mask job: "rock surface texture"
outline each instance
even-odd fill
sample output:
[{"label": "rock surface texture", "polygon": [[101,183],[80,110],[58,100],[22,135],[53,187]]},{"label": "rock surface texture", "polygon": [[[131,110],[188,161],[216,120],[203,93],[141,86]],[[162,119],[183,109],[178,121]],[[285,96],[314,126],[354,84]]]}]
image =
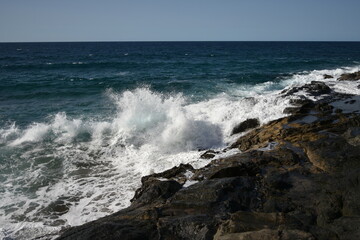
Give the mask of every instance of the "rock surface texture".
[{"label": "rock surface texture", "polygon": [[340,81],[348,80],[349,81],[355,81],[360,79],[360,70],[359,72],[351,73],[343,74],[337,79]]},{"label": "rock surface texture", "polygon": [[[59,239],[191,239],[242,240],[261,239],[302,240],[319,239],[323,240],[348,239],[360,239],[360,119],[358,98],[354,101],[354,96],[332,93],[329,87],[321,82],[313,82],[302,87],[294,88],[281,94],[287,96],[301,90],[317,96],[324,94],[324,99],[315,102],[305,98],[293,99],[294,107],[285,111],[291,115],[268,123],[247,133],[232,144],[229,148],[238,148],[243,152],[224,158],[217,158],[201,169],[195,169],[190,165],[180,165],[162,173],[153,174],[142,178],[142,186],[136,191],[131,206],[107,217],[76,227],[71,228],[62,233]],[[353,106],[353,111],[339,109],[338,106]],[[207,153],[215,155],[215,151]]]}]

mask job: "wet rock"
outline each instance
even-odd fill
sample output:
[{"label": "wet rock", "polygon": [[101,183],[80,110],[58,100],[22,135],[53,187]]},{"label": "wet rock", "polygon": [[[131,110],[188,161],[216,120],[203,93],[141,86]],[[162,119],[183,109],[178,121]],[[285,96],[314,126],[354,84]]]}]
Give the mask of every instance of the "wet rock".
[{"label": "wet rock", "polygon": [[212,240],[212,235],[213,236],[216,228],[215,221],[206,216],[202,215],[195,216],[183,216],[178,218],[166,217],[159,220],[158,226],[158,230],[160,239],[188,239],[201,240],[205,239]]},{"label": "wet rock", "polygon": [[232,135],[246,131],[250,129],[258,127],[260,124],[259,120],[254,118],[252,119],[248,119],[234,127],[231,134]]},{"label": "wet rock", "polygon": [[309,99],[305,98],[298,98],[294,99],[290,99],[289,102],[289,103],[296,106],[302,106],[307,105],[311,106],[313,105],[313,101]]},{"label": "wet rock", "polygon": [[314,102],[308,99],[293,99],[289,102],[294,105],[296,106],[294,107],[288,107],[283,110],[283,113],[288,114],[297,115],[302,114],[306,114],[310,112],[310,110],[312,110],[315,105]]},{"label": "wet rock", "polygon": [[358,163],[360,168],[360,162],[357,160],[360,155],[360,149],[357,147],[351,145],[344,139],[340,137],[330,135],[326,135],[325,137],[317,140],[310,143],[302,143],[307,155],[310,162],[315,166],[320,169],[324,171],[333,173],[342,171],[348,167],[350,167],[346,165],[358,166]]},{"label": "wet rock", "polygon": [[173,195],[179,190],[182,188],[182,185],[176,181],[172,180],[168,181],[152,180],[154,181],[146,181],[142,186],[142,187],[137,190],[134,197],[131,201],[132,202],[136,205],[141,205],[159,203],[163,202]]},{"label": "wet rock", "polygon": [[215,238],[217,240],[272,240],[295,240],[293,239],[300,240],[315,240],[315,239],[312,234],[303,231],[297,230],[278,230],[266,229],[262,229],[262,230],[246,232],[238,233],[233,233],[222,236]]},{"label": "wet rock", "polygon": [[345,81],[343,80],[351,81],[355,81],[360,79],[360,70],[359,72],[351,73],[342,74],[338,79],[340,81]]},{"label": "wet rock", "polygon": [[323,77],[325,79],[329,79],[334,77],[332,75],[324,74]]},{"label": "wet rock", "polygon": [[140,220],[122,219],[111,218],[107,219],[101,219],[101,221],[93,222],[84,225],[76,228],[73,228],[61,235],[58,239],[99,239],[110,240],[115,239],[134,240],[153,239],[157,239],[158,237],[156,222],[149,220]]},{"label": "wet rock", "polygon": [[67,204],[63,201],[59,200],[56,201],[51,203],[47,208],[47,210],[56,213],[58,215],[60,215],[64,214],[69,211],[69,208],[71,204]]},{"label": "wet rock", "polygon": [[359,229],[360,223],[360,217],[356,216],[351,216],[345,217],[345,216],[338,219],[336,219],[332,225],[334,229],[335,233],[336,232],[340,239],[350,239],[348,240],[355,239],[360,239],[360,227]]},{"label": "wet rock", "polygon": [[285,94],[285,96],[290,96],[301,91],[304,91],[311,95],[318,96],[324,94],[328,94],[332,91],[331,90],[325,83],[318,81],[312,81],[311,83],[303,85],[303,86],[291,88],[292,89],[282,91],[282,94]]},{"label": "wet rock", "polygon": [[181,164],[178,166],[176,166],[170,169],[160,173],[156,173],[146,176],[142,177],[141,181],[143,184],[150,180],[150,181],[153,179],[169,179],[175,180],[182,183],[187,180],[187,176],[184,174],[189,171],[191,172],[195,169],[189,164]]},{"label": "wet rock", "polygon": [[200,156],[200,158],[205,159],[210,159],[215,157],[215,155],[219,153],[218,151],[210,150],[207,151]]},{"label": "wet rock", "polygon": [[319,112],[322,112],[324,114],[331,113],[334,107],[326,103],[318,103],[320,104],[316,104],[314,108]]}]

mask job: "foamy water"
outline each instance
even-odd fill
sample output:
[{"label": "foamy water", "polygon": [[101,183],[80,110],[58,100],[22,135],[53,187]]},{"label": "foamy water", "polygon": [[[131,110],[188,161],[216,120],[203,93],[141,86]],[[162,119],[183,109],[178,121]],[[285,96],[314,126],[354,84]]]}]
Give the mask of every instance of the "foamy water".
[{"label": "foamy water", "polygon": [[[335,80],[343,73],[359,71],[360,67],[351,67],[328,70],[320,70],[299,73],[275,82],[267,82],[255,85],[230,85],[227,91],[207,100],[193,103],[180,94],[165,95],[152,91],[148,88],[138,88],[132,91],[116,92],[110,89],[106,93],[111,102],[116,105],[116,113],[109,119],[103,120],[93,119],[71,118],[63,111],[49,117],[49,121],[35,122],[22,129],[13,123],[0,130],[0,146],[4,155],[15,167],[5,174],[1,189],[0,202],[0,238],[28,239],[46,235],[54,237],[61,228],[79,225],[115,212],[128,206],[135,190],[139,187],[141,176],[162,171],[182,163],[189,163],[198,168],[207,164],[208,160],[198,159],[205,149],[223,149],[238,136],[230,136],[231,131],[235,125],[249,118],[258,118],[262,124],[284,116],[283,109],[290,106],[289,100],[295,96],[285,98],[280,95],[282,89],[304,84],[316,80],[325,82],[335,91],[359,95],[358,82],[339,82]],[[333,75],[333,79],[323,79],[323,74]],[[0,166],[2,170],[7,166]]]}]

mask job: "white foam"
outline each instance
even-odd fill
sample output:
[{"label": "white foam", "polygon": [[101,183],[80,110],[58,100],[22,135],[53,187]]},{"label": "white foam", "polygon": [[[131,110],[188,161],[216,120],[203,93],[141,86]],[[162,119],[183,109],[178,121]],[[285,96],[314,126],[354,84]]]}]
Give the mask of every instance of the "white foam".
[{"label": "white foam", "polygon": [[16,136],[19,130],[16,125],[14,121],[13,123],[12,123],[8,126],[2,129],[0,129],[0,144],[5,144],[11,140],[12,138],[16,138]]},{"label": "white foam", "polygon": [[183,185],[184,188],[186,188],[194,184],[198,183],[198,181],[194,180],[187,180]]},{"label": "white foam", "polygon": [[21,137],[15,140],[8,145],[13,146],[15,146],[21,144],[25,142],[36,142],[41,141],[49,129],[50,128],[48,125],[41,123],[35,123],[26,129]]},{"label": "white foam", "polygon": [[[349,94],[360,95],[360,90],[357,86],[359,81],[339,81],[337,80],[342,74],[347,73],[352,73],[360,71],[360,66],[354,66],[352,67],[346,67],[328,70],[323,70],[305,71],[301,73],[293,75],[293,76],[281,82],[281,86],[288,89],[295,86],[299,86],[303,85],[312,81],[319,81],[324,82],[333,90],[337,92]],[[332,76],[334,77],[329,79],[324,79],[325,74]]]}]

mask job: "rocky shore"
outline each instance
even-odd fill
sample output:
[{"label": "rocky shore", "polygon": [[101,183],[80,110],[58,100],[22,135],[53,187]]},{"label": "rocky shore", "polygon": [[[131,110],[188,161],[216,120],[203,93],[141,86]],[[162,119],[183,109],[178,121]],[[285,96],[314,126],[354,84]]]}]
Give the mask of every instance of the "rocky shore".
[{"label": "rocky shore", "polygon": [[[337,93],[324,83],[315,81],[308,84],[283,91],[282,96],[297,96],[292,99],[293,107],[284,110],[289,116],[259,126],[256,119],[251,119],[238,125],[232,133],[237,134],[247,131],[223,152],[237,147],[242,152],[225,158],[216,158],[217,152],[210,150],[203,154],[203,158],[214,159],[206,166],[200,169],[195,169],[190,165],[180,165],[164,172],[142,177],[142,185],[135,193],[131,206],[107,217],[64,231],[58,239],[173,239],[214,239],[218,240],[243,239],[280,239],[284,240],[303,239],[360,239],[360,96]],[[360,72],[347,76],[343,75],[338,81],[359,80]],[[318,97],[315,102],[312,97]]]}]

